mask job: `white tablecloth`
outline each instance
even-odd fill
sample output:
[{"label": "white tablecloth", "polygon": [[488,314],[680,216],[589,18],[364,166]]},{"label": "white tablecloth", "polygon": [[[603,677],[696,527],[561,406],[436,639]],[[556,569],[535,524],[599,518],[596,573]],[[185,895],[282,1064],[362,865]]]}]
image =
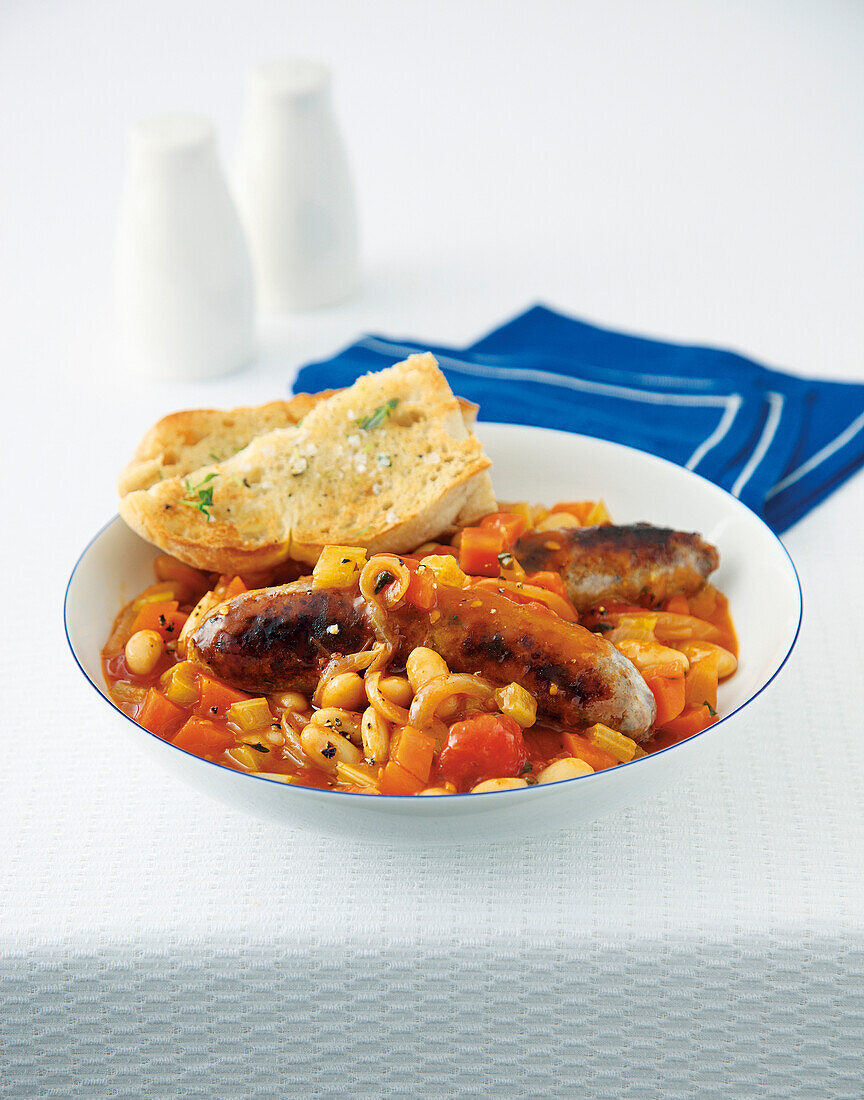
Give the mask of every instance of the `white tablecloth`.
[{"label": "white tablecloth", "polygon": [[[862,378],[862,14],[855,6],[683,4],[177,5],[8,5],[0,15],[0,91],[7,121],[0,150],[3,495],[2,810],[0,817],[0,1096],[274,1096],[860,1097],[864,1000],[864,845],[862,724],[864,477],[852,482],[787,535],[805,592],[805,625],[794,656],[774,687],[747,710],[744,735],[714,769],[612,819],[533,842],[424,851],[349,845],[251,820],[188,791],[121,740],[67,653],[60,620],[63,586],[80,549],[114,509],[114,477],[147,424],[174,407],[254,402],[283,394],[297,365],[367,330],[465,342],[538,296],[600,321],[659,335],[735,345],[776,365],[827,376]],[[150,386],[128,380],[114,361],[110,309],[110,248],[125,121],[148,110],[179,106],[215,114],[231,149],[244,63],[285,50],[331,58],[363,207],[367,262],[364,294],[344,306],[266,325],[259,362],[236,377],[197,386]]]}]

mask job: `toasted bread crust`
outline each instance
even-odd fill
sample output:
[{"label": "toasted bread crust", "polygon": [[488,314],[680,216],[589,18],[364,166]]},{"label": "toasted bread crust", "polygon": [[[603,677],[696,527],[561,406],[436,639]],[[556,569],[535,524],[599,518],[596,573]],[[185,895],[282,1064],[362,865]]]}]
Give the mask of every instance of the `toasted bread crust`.
[{"label": "toasted bread crust", "polygon": [[[249,444],[254,438],[273,430],[298,424],[313,407],[338,391],[326,390],[316,394],[297,393],[290,401],[274,401],[258,406],[242,406],[226,410],[204,409],[178,411],[161,418],[141,439],[132,459],[120,474],[118,488],[121,497],[133,491],[150,488],[161,480],[185,476],[211,463],[223,461]],[[473,428],[479,406],[459,397],[459,404],[466,427]]]},{"label": "toasted bread crust", "polygon": [[[162,478],[123,494],[119,511],[129,526],[147,540],[196,568],[222,572],[253,572],[271,568],[290,557],[313,565],[326,543],[360,544],[375,550],[405,552],[494,510],[495,500],[487,471],[491,463],[466,425],[477,408],[457,401],[431,355],[416,355],[392,368],[361,378],[350,389],[221,414],[210,409],[166,417],[144,439],[129,469],[138,464],[137,472],[121,481],[121,486],[152,478],[152,470],[143,467],[165,442],[192,433],[178,464],[184,473],[165,476],[170,467],[159,467]],[[226,461],[184,469],[213,437],[200,429],[223,423],[226,416],[233,419],[231,439],[237,441],[252,427],[275,420],[280,426],[258,434]]]},{"label": "toasted bread crust", "polygon": [[243,406],[226,410],[204,409],[179,411],[161,418],[142,438],[131,461],[121,473],[118,483],[120,495],[151,487],[161,480],[185,476],[204,466],[223,461],[246,446],[257,436],[276,429],[296,425],[315,405],[335,391],[328,390],[316,395],[299,394],[289,401],[275,401],[259,406]]}]

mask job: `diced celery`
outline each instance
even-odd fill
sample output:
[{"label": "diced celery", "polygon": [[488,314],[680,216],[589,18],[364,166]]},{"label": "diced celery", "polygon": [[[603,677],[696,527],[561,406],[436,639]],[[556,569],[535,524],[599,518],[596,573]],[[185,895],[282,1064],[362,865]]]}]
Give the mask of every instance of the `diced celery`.
[{"label": "diced celery", "polygon": [[260,697],[231,703],[225,715],[229,720],[245,731],[254,730],[270,726],[273,720],[273,716],[266,698]]}]

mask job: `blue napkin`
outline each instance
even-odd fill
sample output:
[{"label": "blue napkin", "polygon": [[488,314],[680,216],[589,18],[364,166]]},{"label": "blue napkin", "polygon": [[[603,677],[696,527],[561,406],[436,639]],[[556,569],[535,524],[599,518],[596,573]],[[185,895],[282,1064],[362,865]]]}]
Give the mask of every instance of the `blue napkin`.
[{"label": "blue napkin", "polygon": [[463,350],[368,336],[328,360],[302,367],[294,385],[295,392],[351,385],[361,374],[388,366],[416,351],[432,350],[455,393],[480,404],[480,419],[563,429],[618,442],[667,458],[715,482],[762,516],[777,533],[786,530],[864,464],[864,385],[809,380],[768,369],[734,353],[711,348],[680,346],[604,330],[537,305]]}]

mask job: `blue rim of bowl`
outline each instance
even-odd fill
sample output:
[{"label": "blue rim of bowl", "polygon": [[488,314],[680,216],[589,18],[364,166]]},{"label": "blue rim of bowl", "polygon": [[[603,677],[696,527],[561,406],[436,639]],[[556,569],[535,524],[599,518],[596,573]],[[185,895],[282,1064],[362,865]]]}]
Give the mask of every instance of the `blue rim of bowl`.
[{"label": "blue rim of bowl", "polygon": [[[162,744],[204,764],[244,777],[265,782],[292,790],[305,791],[363,799],[396,798],[403,800],[416,801],[417,795],[379,795],[319,788],[305,787],[299,784],[286,784],[262,774],[243,772],[200,757],[167,741],[141,726],[116,704],[93,680],[80,661],[70,637],[67,612],[69,593],[79,567],[90,549],[99,539],[120,517],[117,513],[92,537],[78,557],[68,580],[64,596],[63,611],[64,631],[70,651],[80,671],[96,693],[137,730],[146,734]],[[766,690],[784,668],[794,648],[800,633],[803,617],[803,595],[799,575],[791,556],[779,536],[754,512],[735,498],[731,498],[754,517],[766,529],[782,550],[789,564],[796,583],[798,596],[798,618],[793,637],[785,654],[773,673],[752,695],[733,710],[705,729],[680,742],[607,770],[613,772],[659,758],[663,755],[718,729],[722,724],[748,706]],[[516,796],[520,790],[533,790],[537,785],[511,790],[473,793],[469,792],[429,796],[432,800],[507,795]],[[605,772],[595,772],[542,785],[550,788],[565,784],[595,779]],[[724,490],[691,471],[685,471],[728,496]],[[667,461],[652,455],[650,457],[662,462]]]}]

